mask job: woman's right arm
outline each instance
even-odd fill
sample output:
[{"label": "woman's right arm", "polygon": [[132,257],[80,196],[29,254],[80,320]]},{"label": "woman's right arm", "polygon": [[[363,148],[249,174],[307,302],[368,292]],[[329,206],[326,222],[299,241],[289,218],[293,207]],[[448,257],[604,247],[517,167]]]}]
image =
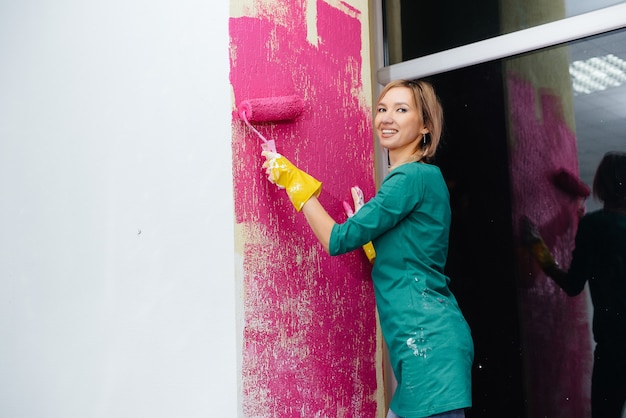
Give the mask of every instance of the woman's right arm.
[{"label": "woman's right arm", "polygon": [[332,218],[326,211],[315,196],[311,196],[304,204],[302,208],[304,215],[314,234],[322,245],[326,252],[329,252],[329,245],[331,232],[336,222]]}]

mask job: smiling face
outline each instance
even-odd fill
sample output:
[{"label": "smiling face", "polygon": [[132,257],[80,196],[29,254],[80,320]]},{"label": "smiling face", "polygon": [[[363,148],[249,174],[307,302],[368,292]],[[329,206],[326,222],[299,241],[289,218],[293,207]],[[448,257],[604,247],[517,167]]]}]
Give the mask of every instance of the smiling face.
[{"label": "smiling face", "polygon": [[390,162],[393,164],[410,159],[417,149],[424,133],[429,132],[424,125],[421,108],[417,106],[411,89],[407,87],[393,87],[380,100],[377,107],[374,124],[381,146],[389,150]]}]

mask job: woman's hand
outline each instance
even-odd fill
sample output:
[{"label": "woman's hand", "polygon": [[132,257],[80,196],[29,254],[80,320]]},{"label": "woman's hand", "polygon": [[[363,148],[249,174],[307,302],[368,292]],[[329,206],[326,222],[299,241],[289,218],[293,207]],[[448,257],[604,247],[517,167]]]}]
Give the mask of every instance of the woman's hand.
[{"label": "woman's hand", "polygon": [[[343,202],[345,212],[348,217],[349,218],[359,211],[364,204],[364,196],[362,190],[357,186],[353,186],[351,189],[351,194],[353,199],[354,207],[354,211],[347,202]],[[371,264],[373,263],[376,257],[376,252],[371,241],[362,246],[363,249]]]},{"label": "woman's hand", "polygon": [[269,181],[281,188],[285,189],[292,203],[297,211],[300,211],[306,202],[313,196],[318,196],[321,191],[322,183],[305,172],[299,169],[281,154],[270,151],[263,151],[262,154],[266,159],[262,166],[265,170]]}]

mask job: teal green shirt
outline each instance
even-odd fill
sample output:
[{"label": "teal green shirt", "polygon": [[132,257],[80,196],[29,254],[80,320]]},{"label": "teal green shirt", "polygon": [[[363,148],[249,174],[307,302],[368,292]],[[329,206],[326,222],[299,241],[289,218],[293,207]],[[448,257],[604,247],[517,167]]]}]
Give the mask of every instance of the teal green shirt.
[{"label": "teal green shirt", "polygon": [[471,406],[471,369],[473,361],[473,344],[470,330],[448,285],[450,280],[444,273],[448,250],[449,230],[451,217],[448,188],[438,167],[422,163],[409,163],[397,167],[387,175],[375,197],[344,223],[335,225],[331,233],[329,248],[331,255],[341,254],[358,248],[369,241],[373,242],[377,254],[373,267],[372,276],[382,332],[388,347],[391,364],[398,383],[390,408],[399,416],[410,418],[427,416],[447,411]]}]

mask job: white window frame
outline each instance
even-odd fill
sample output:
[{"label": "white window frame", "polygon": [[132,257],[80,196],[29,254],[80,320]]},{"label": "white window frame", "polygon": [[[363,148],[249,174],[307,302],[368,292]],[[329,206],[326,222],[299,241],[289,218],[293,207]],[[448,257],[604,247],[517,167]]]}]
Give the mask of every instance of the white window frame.
[{"label": "white window frame", "polygon": [[498,59],[504,58],[572,41],[626,27],[626,2],[575,16],[540,25],[454,48],[389,66],[384,66],[384,49],[382,29],[382,0],[374,0],[374,20],[376,35],[374,48],[376,52],[376,77],[378,84],[383,85],[394,79],[416,79]]}]

